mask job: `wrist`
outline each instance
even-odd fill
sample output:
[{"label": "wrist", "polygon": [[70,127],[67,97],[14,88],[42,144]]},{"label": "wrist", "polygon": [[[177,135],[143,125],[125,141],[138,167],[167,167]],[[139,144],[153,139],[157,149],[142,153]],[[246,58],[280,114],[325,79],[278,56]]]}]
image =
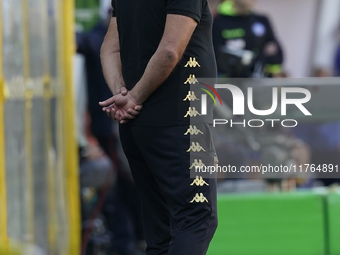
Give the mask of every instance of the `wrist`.
[{"label": "wrist", "polygon": [[137,91],[135,90],[137,89],[131,89],[133,90],[129,91],[130,96],[131,96],[133,101],[138,105],[142,105],[143,103],[143,102],[138,95]]},{"label": "wrist", "polygon": [[125,85],[121,84],[122,85],[118,85],[116,84],[114,88],[111,92],[112,92],[113,96],[120,94],[121,94],[121,92],[122,88],[126,88]]},{"label": "wrist", "polygon": [[121,79],[121,77],[116,77],[113,82],[112,87],[113,88],[111,92],[112,92],[113,95],[116,95],[121,93],[121,89],[126,87],[124,80]]},{"label": "wrist", "polygon": [[[126,87],[122,86],[122,87],[117,88],[115,94],[114,92],[114,96],[119,94],[123,94],[122,91],[122,89],[125,89],[126,91]],[[125,93],[126,95],[126,92]]]}]

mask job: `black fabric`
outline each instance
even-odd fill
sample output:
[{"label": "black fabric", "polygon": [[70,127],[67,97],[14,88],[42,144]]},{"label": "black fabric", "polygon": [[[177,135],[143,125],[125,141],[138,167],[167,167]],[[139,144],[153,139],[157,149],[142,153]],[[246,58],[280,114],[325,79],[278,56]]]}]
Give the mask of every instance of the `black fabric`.
[{"label": "black fabric", "polygon": [[[283,60],[283,54],[281,46],[277,40],[269,20],[267,17],[252,13],[248,15],[231,16],[227,15],[219,15],[214,19],[213,28],[213,38],[214,48],[218,62],[219,73],[225,73],[222,69],[219,61],[222,49],[227,45],[229,41],[242,39],[245,43],[243,50],[248,50],[255,53],[255,61],[261,60],[263,64],[282,64]],[[275,42],[278,46],[278,52],[274,56],[266,57],[263,54],[263,49],[268,42]],[[228,38],[224,35],[226,31],[241,30],[243,30],[243,35]]]},{"label": "black fabric", "polygon": [[113,162],[118,170],[117,175],[116,185],[112,187],[106,199],[102,210],[106,218],[108,228],[111,232],[112,236],[111,243],[112,249],[117,251],[121,254],[132,254],[135,247],[135,242],[144,239],[141,215],[141,205],[137,195],[137,191],[134,184],[131,180],[130,176],[126,176],[127,172],[124,170],[117,153],[118,142],[115,135],[111,134],[110,136],[104,136],[96,137],[100,146]]},{"label": "black fabric", "polygon": [[[193,181],[190,177],[190,153],[185,152],[190,146],[190,136],[183,135],[187,130],[187,126],[163,127],[152,127],[134,126],[129,125],[120,125],[120,135],[124,151],[129,161],[131,171],[142,203],[144,234],[148,245],[146,255],[186,255],[190,254],[199,255],[205,255],[217,226],[216,195],[216,179],[204,179],[209,185],[199,186],[191,185]],[[203,193],[209,202],[199,203],[189,203],[198,193]],[[208,165],[214,165],[214,153],[209,153],[210,157],[204,162]],[[204,131],[209,129],[208,124],[200,124],[199,128]]]},{"label": "black fabric", "polygon": [[187,1],[179,0],[168,0],[167,3],[167,14],[175,14],[182,15],[190,17],[194,19],[199,23],[201,19],[204,6],[203,7],[203,3],[206,1],[198,0],[185,0]]},{"label": "black fabric", "polygon": [[[192,18],[199,23],[194,33],[182,58],[172,73],[168,78],[146,101],[143,106],[141,113],[136,119],[132,121],[133,125],[150,126],[163,126],[188,125],[192,119],[184,117],[190,106],[190,101],[182,101],[187,96],[190,86],[184,84],[190,75],[194,75],[198,78],[207,78],[216,77],[217,71],[216,67],[212,41],[212,16],[208,5],[207,0],[112,0],[113,12],[113,16],[117,16],[117,21],[119,34],[123,76],[127,87],[130,91],[140,79],[144,73],[146,66],[158,47],[163,35],[164,31],[167,14],[173,14],[184,15]],[[201,67],[185,67],[190,57],[195,57]],[[208,114],[206,119],[197,117],[196,123],[212,121],[212,114]]]}]

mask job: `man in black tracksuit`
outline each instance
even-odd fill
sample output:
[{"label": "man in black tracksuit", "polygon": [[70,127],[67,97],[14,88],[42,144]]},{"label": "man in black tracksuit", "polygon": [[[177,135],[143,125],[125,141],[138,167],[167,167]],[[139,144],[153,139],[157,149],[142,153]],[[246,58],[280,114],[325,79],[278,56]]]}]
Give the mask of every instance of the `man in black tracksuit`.
[{"label": "man in black tracksuit", "polygon": [[[213,122],[211,113],[205,118],[200,118],[199,109],[191,106],[192,96],[190,85],[196,84],[196,78],[214,78],[217,73],[212,41],[212,17],[207,0],[113,0],[112,5],[114,10],[109,29],[103,44],[101,54],[103,70],[107,82],[114,96],[101,104],[109,116],[121,122],[120,133],[122,145],[129,162],[142,205],[144,229],[148,255],[205,255],[217,225],[216,198],[216,179],[199,176],[195,179],[190,179],[190,167],[203,162],[207,167],[215,164],[215,150],[212,143],[209,124]],[[191,139],[200,139],[204,142],[192,145]],[[191,155],[196,156],[195,160],[191,160]],[[198,152],[204,149],[206,154]]]},{"label": "man in black tracksuit", "polygon": [[215,18],[213,28],[213,35],[214,47],[220,76],[234,78],[243,78],[269,76],[273,76],[281,72],[281,67],[283,60],[283,54],[279,43],[276,38],[270,23],[267,17],[260,15],[251,12],[252,4],[253,0],[226,0],[219,5],[218,10],[218,14]]}]

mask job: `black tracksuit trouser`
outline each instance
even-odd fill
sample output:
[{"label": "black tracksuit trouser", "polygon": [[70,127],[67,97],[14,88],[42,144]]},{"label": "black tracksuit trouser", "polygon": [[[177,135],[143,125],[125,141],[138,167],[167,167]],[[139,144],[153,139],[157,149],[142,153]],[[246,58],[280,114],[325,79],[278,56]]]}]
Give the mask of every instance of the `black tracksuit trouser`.
[{"label": "black tracksuit trouser", "polygon": [[[147,244],[147,255],[205,255],[217,226],[216,195],[216,179],[204,179],[207,185],[193,185],[193,180],[190,176],[190,155],[187,151],[190,146],[190,135],[184,135],[189,126],[157,127],[151,127],[135,126],[127,124],[120,125],[120,135],[123,148],[129,162],[132,173],[142,205],[144,232]],[[208,164],[213,165],[215,152],[212,145],[207,151],[209,160]],[[203,194],[207,200],[199,202],[192,200],[198,194]],[[208,125],[203,124],[205,128],[209,129]]]}]

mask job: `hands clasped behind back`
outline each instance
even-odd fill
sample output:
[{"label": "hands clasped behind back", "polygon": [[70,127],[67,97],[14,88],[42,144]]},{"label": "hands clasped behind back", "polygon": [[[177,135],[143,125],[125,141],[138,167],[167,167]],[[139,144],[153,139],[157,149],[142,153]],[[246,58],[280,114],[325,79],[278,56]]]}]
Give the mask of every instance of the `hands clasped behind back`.
[{"label": "hands clasped behind back", "polygon": [[108,117],[110,117],[110,118],[118,121],[122,124],[127,122],[132,119],[136,118],[139,114],[142,108],[142,105],[138,105],[132,95],[125,88],[121,88],[123,89],[120,89],[119,93],[112,97],[104,101],[99,103],[103,108],[102,110],[107,113]]}]

